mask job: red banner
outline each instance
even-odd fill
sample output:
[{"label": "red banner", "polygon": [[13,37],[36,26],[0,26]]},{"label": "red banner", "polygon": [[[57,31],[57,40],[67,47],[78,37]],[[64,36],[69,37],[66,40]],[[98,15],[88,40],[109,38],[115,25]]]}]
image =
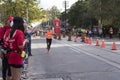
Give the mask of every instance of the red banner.
[{"label": "red banner", "polygon": [[59,20],[58,18],[54,20],[54,32],[56,33],[60,33],[60,18]]}]

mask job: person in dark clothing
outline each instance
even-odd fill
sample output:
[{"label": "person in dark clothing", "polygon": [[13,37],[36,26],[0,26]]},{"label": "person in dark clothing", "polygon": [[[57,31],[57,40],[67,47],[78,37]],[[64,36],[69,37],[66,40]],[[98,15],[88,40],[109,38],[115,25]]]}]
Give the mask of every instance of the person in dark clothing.
[{"label": "person in dark clothing", "polygon": [[29,39],[28,48],[28,56],[32,56],[31,51],[31,35],[27,33],[28,41]]},{"label": "person in dark clothing", "polygon": [[31,35],[29,33],[25,32],[25,39],[29,40],[28,41],[28,43],[26,43],[25,48],[26,52],[28,52],[28,56],[32,56],[31,51]]},{"label": "person in dark clothing", "polygon": [[113,38],[113,28],[111,26],[109,30],[109,35],[110,39]]},{"label": "person in dark clothing", "polygon": [[30,32],[27,31],[31,28],[27,27],[28,25],[26,20],[25,19],[26,24],[24,25],[25,27],[25,39],[29,40],[27,41],[29,42],[25,44],[27,45],[25,45],[27,49],[26,49],[28,53],[28,56],[32,56],[31,51],[31,41],[32,31]]}]

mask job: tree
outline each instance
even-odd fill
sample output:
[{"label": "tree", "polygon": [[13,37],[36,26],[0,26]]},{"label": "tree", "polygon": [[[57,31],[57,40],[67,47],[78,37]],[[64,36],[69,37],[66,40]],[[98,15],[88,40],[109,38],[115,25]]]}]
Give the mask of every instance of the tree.
[{"label": "tree", "polygon": [[69,17],[69,21],[70,25],[75,26],[84,26],[82,27],[90,25],[96,25],[96,19],[97,21],[97,25],[98,23],[99,27],[103,27],[101,26],[104,25],[102,26],[107,25],[119,26],[120,24],[120,17],[119,19],[120,13],[120,1],[118,0],[87,0],[83,1],[79,0],[77,2],[73,4],[71,8],[70,8],[68,13]]},{"label": "tree", "polygon": [[118,16],[120,12],[120,6],[119,8],[120,4],[119,6],[120,1],[118,0],[89,0],[89,6],[90,6],[89,10],[92,15],[93,13],[93,17],[94,15],[96,19],[100,20],[101,18],[101,23],[104,25],[109,25],[107,24],[111,25],[115,25],[119,23],[118,20],[119,22]]},{"label": "tree", "polygon": [[2,16],[2,22],[5,20],[8,15],[17,16],[23,16],[21,17],[26,18],[26,9],[27,5],[26,7],[27,3],[28,3],[28,7],[29,15],[28,14],[29,18],[30,23],[32,21],[41,19],[42,15],[41,15],[43,12],[43,10],[38,7],[40,6],[37,5],[35,0],[29,0],[29,2],[25,2],[27,1],[25,0],[15,0],[15,2],[12,2],[12,0],[0,0],[2,1],[0,5],[0,13]]},{"label": "tree", "polygon": [[57,17],[59,18],[60,14],[60,10],[55,6],[54,6],[49,10],[47,12],[47,17],[49,22],[50,20],[50,23],[53,27],[53,22],[56,16]]},{"label": "tree", "polygon": [[75,27],[85,26],[85,22],[84,22],[87,17],[86,11],[87,12],[86,2],[84,1],[79,1],[79,0],[74,4],[73,4],[71,8],[70,8],[68,12],[69,18],[69,22],[71,26],[77,26]]}]

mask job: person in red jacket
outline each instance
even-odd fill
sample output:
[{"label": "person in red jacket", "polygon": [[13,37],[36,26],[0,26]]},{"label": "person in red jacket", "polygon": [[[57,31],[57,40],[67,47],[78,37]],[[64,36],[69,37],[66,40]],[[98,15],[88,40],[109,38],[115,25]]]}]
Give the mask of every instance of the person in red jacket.
[{"label": "person in red jacket", "polygon": [[20,80],[21,78],[22,71],[23,61],[23,56],[21,54],[23,53],[24,45],[23,47],[24,39],[24,22],[23,18],[16,16],[15,18],[14,16],[12,28],[5,33],[4,40],[5,44],[4,47],[6,47],[8,54],[7,52],[8,56],[8,62],[10,66],[12,78],[12,80]]},{"label": "person in red jacket", "polygon": [[[6,54],[0,54],[2,61],[2,76],[3,80],[6,80],[7,77],[7,80],[9,80],[11,76],[10,68],[8,64],[8,59]],[[3,47],[3,38],[6,31],[10,30],[10,24],[13,19],[13,17],[12,16],[8,16],[7,19],[5,26],[4,25],[1,29],[0,27],[0,46]]]}]

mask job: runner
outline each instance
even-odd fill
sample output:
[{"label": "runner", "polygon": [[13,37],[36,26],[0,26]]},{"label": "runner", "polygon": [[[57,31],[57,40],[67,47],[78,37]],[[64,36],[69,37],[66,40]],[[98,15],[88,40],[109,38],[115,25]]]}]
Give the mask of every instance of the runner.
[{"label": "runner", "polygon": [[50,49],[51,48],[52,38],[52,31],[50,27],[49,26],[46,32],[46,38],[47,48],[48,54]]}]

